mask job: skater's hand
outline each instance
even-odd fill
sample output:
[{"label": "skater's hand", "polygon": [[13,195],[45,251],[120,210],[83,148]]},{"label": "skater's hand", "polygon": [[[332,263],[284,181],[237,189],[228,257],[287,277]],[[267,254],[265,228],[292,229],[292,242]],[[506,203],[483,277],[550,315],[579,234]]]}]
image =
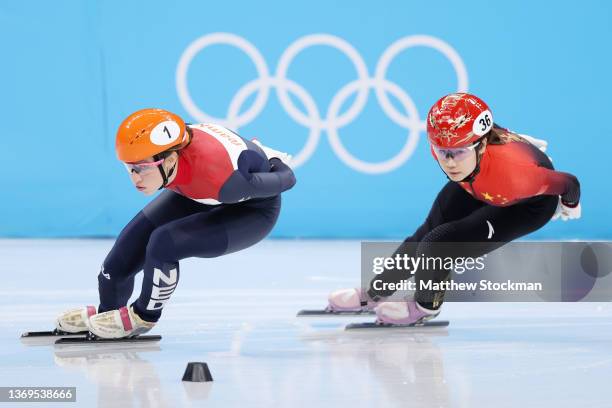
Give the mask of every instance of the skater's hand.
[{"label": "skater's hand", "polygon": [[264,152],[269,160],[273,158],[277,158],[289,166],[292,158],[290,154],[282,152],[276,150],[263,145],[257,139],[253,139],[252,142],[260,147]]},{"label": "skater's hand", "polygon": [[571,219],[579,219],[581,216],[581,204],[579,203],[574,207],[570,207],[564,204],[560,198],[559,199],[558,206],[551,220],[555,220],[560,218],[564,221]]}]

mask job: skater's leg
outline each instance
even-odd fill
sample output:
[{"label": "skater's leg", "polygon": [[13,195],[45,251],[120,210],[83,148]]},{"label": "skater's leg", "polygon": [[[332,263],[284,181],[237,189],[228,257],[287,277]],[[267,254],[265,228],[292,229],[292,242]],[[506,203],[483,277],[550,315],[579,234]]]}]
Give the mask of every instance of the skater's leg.
[{"label": "skater's leg", "polygon": [[[502,207],[484,206],[466,217],[439,225],[423,237],[417,248],[417,254],[424,256],[424,259],[438,257],[479,257],[500,247],[506,243],[539,229],[549,221],[556,209],[558,198],[554,196],[540,196],[510,207]],[[415,275],[417,290],[413,299],[402,302],[382,302],[376,309],[378,323],[405,324],[412,324],[435,317],[438,313],[444,299],[444,291],[420,290],[420,282],[427,280],[441,282],[449,278],[451,271],[444,269],[424,270],[419,268]],[[457,245],[446,245],[442,243],[456,243]]]},{"label": "skater's leg", "polygon": [[154,229],[174,220],[197,213],[209,211],[212,207],[203,205],[171,191],[166,190],[135,216],[121,232],[111,250],[104,261],[98,277],[100,304],[98,308],[99,312],[117,309],[126,305],[133,291],[134,283],[134,277],[144,266],[147,244]]},{"label": "skater's leg", "polygon": [[[484,206],[464,218],[439,225],[424,236],[417,248],[417,253],[426,257],[479,257],[496,249],[507,243],[539,229],[549,221],[554,213],[558,200],[557,196],[543,196],[534,198],[522,203],[507,207]],[[417,290],[415,297],[419,304],[430,310],[437,310],[443,302],[444,292],[428,291]],[[438,270],[421,270],[416,271],[415,278],[418,287],[418,283],[423,280],[432,280],[436,282],[440,282],[448,278],[450,271],[442,269]],[[452,249],[447,245],[438,245],[446,242],[465,243],[475,243],[464,245],[458,245]]]},{"label": "skater's leg", "polygon": [[[405,254],[411,257],[415,255],[417,246],[414,244],[420,242],[433,231],[440,226],[450,222],[464,218],[487,205],[480,201],[475,199],[460,186],[454,182],[448,182],[439,193],[434,202],[424,223],[417,229],[413,235],[405,239],[392,256],[401,255]],[[410,277],[410,275],[406,275],[406,271],[393,268],[389,268],[375,278],[386,283],[393,282],[399,282]],[[390,296],[395,292],[388,290],[375,290],[371,286],[367,292],[369,298],[376,300]]]},{"label": "skater's leg", "polygon": [[156,229],[151,235],[146,251],[142,291],[139,298],[133,305],[135,312],[146,321],[155,322],[160,318],[163,306],[175,290],[179,279],[179,260],[192,257],[212,258],[244,249],[262,240],[272,229],[277,219],[280,209],[280,196],[268,200],[223,206],[208,213],[195,214],[166,224]]},{"label": "skater's leg", "polygon": [[[462,218],[487,204],[475,199],[456,183],[448,182],[438,194],[424,223],[410,237],[409,235],[391,256],[402,255],[415,256],[416,243],[420,242],[427,234],[441,224]],[[364,291],[360,288],[340,289],[329,294],[327,310],[332,311],[358,311],[364,309],[373,309],[377,302],[395,293],[391,290],[375,290],[372,286],[373,279],[368,290]],[[399,282],[410,277],[406,271],[393,268],[386,268],[382,274],[378,275],[375,279],[386,283]]]},{"label": "skater's leg", "polygon": [[141,210],[121,232],[104,261],[98,277],[98,285],[100,300],[98,311],[103,312],[115,309],[125,305],[133,292],[134,282],[134,275],[143,268],[146,244],[152,231],[156,228]]}]

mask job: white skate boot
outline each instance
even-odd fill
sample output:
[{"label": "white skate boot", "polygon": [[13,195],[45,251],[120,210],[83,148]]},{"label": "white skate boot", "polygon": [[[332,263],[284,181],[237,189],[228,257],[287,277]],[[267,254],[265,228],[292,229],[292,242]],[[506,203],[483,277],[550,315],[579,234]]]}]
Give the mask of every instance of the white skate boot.
[{"label": "white skate boot", "polygon": [[72,333],[87,332],[89,329],[87,325],[89,318],[97,313],[97,309],[93,306],[88,306],[80,308],[68,310],[60,315],[56,320],[56,329],[61,332]]},{"label": "white skate boot", "polygon": [[343,289],[332,292],[328,298],[328,305],[325,310],[332,312],[352,312],[369,311],[373,310],[377,303],[368,300],[365,294],[360,288],[351,288],[349,289]]},{"label": "white skate boot", "polygon": [[118,338],[131,337],[145,333],[152,329],[156,323],[143,321],[133,310],[132,306],[128,307],[124,306],[122,308],[101,313],[91,316],[88,323],[90,332],[99,337],[104,338]]}]

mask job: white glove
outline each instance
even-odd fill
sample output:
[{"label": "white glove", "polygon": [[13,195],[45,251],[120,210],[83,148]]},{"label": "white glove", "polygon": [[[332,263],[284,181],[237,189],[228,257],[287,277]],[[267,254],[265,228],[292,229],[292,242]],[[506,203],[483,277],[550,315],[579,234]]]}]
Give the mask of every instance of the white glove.
[{"label": "white glove", "polygon": [[269,160],[273,158],[277,158],[281,160],[281,161],[289,166],[292,158],[290,154],[282,152],[276,150],[263,145],[257,139],[253,139],[252,142],[261,148],[264,152]]},{"label": "white glove", "polygon": [[579,219],[581,216],[581,206],[580,202],[575,208],[565,206],[561,201],[561,198],[559,198],[558,206],[551,220],[555,220],[560,218],[564,221],[571,219]]},{"label": "white glove", "polygon": [[535,146],[540,150],[543,152],[545,152],[549,143],[546,140],[534,138],[534,137],[522,134],[517,134],[521,137],[525,139],[530,143]]}]

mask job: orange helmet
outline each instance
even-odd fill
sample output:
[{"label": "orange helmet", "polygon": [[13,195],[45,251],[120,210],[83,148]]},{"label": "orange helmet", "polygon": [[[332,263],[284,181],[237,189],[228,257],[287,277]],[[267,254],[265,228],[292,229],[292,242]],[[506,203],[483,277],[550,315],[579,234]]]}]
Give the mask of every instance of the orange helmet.
[{"label": "orange helmet", "polygon": [[187,143],[189,139],[184,121],[177,115],[162,109],[142,109],[128,116],[120,125],[116,137],[116,152],[119,160],[130,163],[137,162],[156,155],[170,149]]}]

